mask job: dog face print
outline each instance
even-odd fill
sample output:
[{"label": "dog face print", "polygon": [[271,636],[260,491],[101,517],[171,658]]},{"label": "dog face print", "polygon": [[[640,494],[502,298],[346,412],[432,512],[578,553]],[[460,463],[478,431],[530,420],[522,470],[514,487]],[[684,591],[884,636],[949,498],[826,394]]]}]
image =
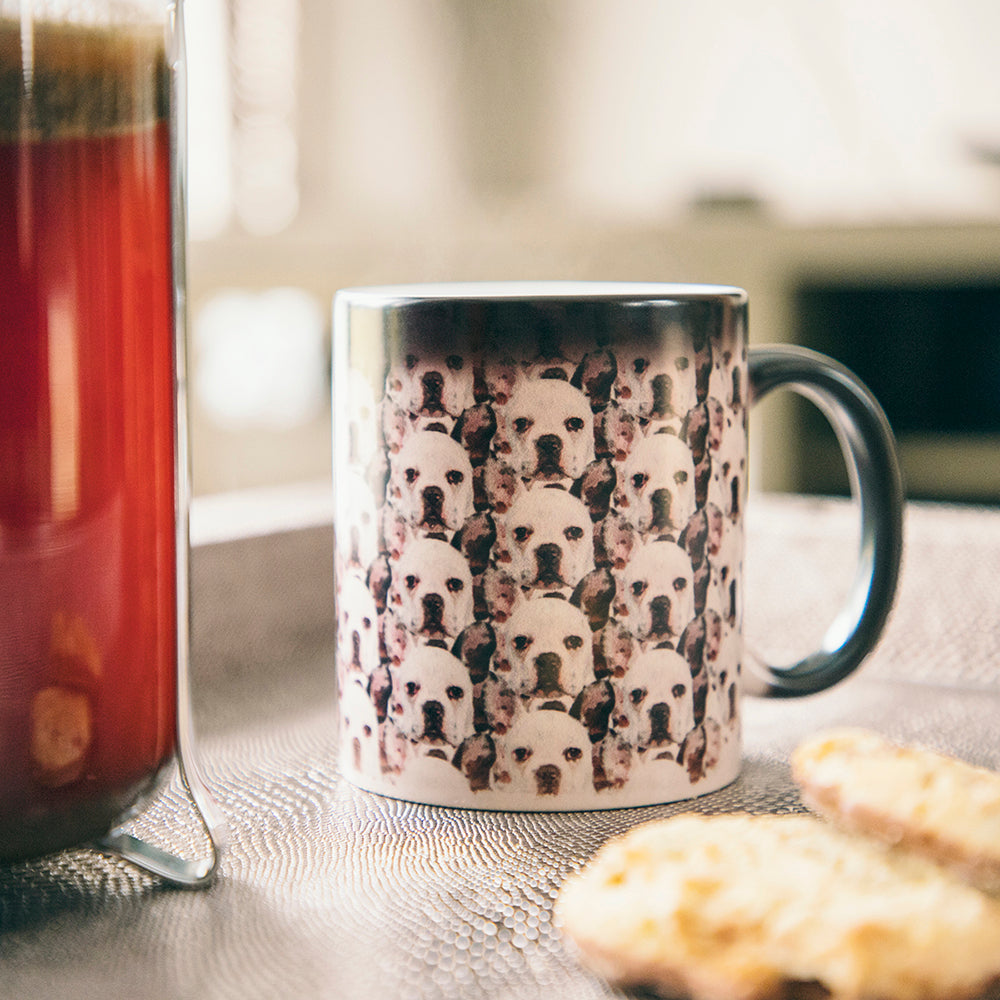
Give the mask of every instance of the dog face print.
[{"label": "dog face print", "polygon": [[455,533],[473,512],[473,473],[468,455],[459,443],[444,434],[432,431],[419,431],[408,438],[392,461],[389,495],[408,523],[423,533],[446,532]]},{"label": "dog face print", "polygon": [[366,569],[378,555],[379,539],[379,513],[372,488],[362,474],[352,466],[338,473],[335,500],[336,522],[336,544],[338,559],[343,567]]},{"label": "dog face print", "polygon": [[537,797],[543,800],[581,792],[593,786],[593,765],[590,739],[583,725],[563,712],[545,710],[523,714],[507,734],[501,768],[511,791]]},{"label": "dog face print", "polygon": [[438,357],[422,358],[412,352],[406,354],[401,363],[393,366],[386,379],[386,395],[397,408],[415,417],[442,418],[446,417],[457,418],[465,409],[474,405],[474,370],[469,360],[456,353]]},{"label": "dog face print", "polygon": [[505,521],[506,543],[510,559],[509,569],[514,579],[523,587],[542,590],[556,590],[574,587],[594,566],[593,528],[586,505],[566,491],[554,488],[537,488],[523,494],[514,503]]},{"label": "dog face print", "polygon": [[461,662],[450,653],[435,646],[413,647],[398,667],[391,669],[392,687],[388,712],[395,725],[408,739],[436,746],[446,744],[454,748],[473,732],[473,702],[471,681]]},{"label": "dog face print", "polygon": [[594,679],[593,648],[589,623],[581,610],[560,598],[534,597],[520,606],[512,616],[505,630],[506,662],[509,666],[509,682],[522,697],[534,704],[557,702],[567,707],[586,684]]},{"label": "dog face print", "polygon": [[[689,411],[698,404],[697,386],[699,359],[682,336],[674,336],[668,328],[663,339],[663,346],[657,357],[656,368],[648,382],[649,386],[649,420],[659,427],[668,427],[675,433],[679,433],[683,421]],[[643,393],[643,409],[646,404],[646,397]]]},{"label": "dog face print", "polygon": [[446,542],[438,539],[422,538],[410,543],[398,561],[391,565],[392,579],[388,595],[389,604],[397,617],[410,632],[429,640],[455,639],[474,619],[474,599],[471,573],[468,564],[459,552]]},{"label": "dog face print", "polygon": [[687,524],[695,510],[695,470],[690,448],[680,438],[668,433],[663,433],[644,438],[636,443],[624,464],[622,470],[619,501],[623,516],[640,532],[660,535],[669,533],[678,534]]},{"label": "dog face print", "polygon": [[346,753],[354,770],[363,773],[370,773],[379,767],[379,726],[374,706],[367,692],[361,684],[352,680],[344,685],[339,695],[339,713],[341,724],[341,742],[342,752]]},{"label": "dog face print", "polygon": [[577,479],[594,459],[594,419],[588,400],[582,391],[563,381],[552,379],[527,379],[517,388],[503,412],[503,428],[511,465],[522,478],[547,483]]},{"label": "dog face print", "polygon": [[742,412],[747,401],[745,397],[745,371],[742,362],[746,361],[745,357],[738,357],[730,350],[715,352],[709,382],[709,396],[721,401],[728,409],[738,414]]},{"label": "dog face print", "polygon": [[737,521],[742,512],[743,498],[746,482],[746,440],[743,425],[726,412],[716,434],[712,437],[710,451],[710,475],[707,494],[708,502],[722,511],[723,515],[731,521]]},{"label": "dog face print", "polygon": [[628,734],[637,746],[645,748],[652,746],[661,747],[669,743],[679,745],[694,726],[694,717],[691,673],[686,659],[673,649],[652,649],[641,653],[631,665],[622,682],[623,702],[622,707]]},{"label": "dog face print", "polygon": [[365,583],[354,575],[348,575],[343,580],[340,590],[338,606],[337,657],[342,669],[349,674],[354,673],[368,677],[379,664],[380,654],[379,649],[378,616],[374,598]]},{"label": "dog face print", "polygon": [[670,541],[654,541],[637,550],[621,575],[619,613],[631,634],[640,640],[675,643],[694,616],[693,575],[690,559],[684,549]]},{"label": "dog face print", "polygon": [[338,432],[347,436],[340,446],[350,458],[351,464],[359,468],[367,467],[375,459],[380,443],[380,423],[374,391],[370,382],[361,372],[351,368],[347,374],[347,402],[343,420],[337,424]]},{"label": "dog face print", "polygon": [[697,366],[693,350],[683,337],[671,336],[669,330],[656,349],[636,345],[624,346],[619,349],[615,395],[621,406],[645,424],[651,425],[651,431],[667,428],[678,434],[686,413],[697,404]]}]

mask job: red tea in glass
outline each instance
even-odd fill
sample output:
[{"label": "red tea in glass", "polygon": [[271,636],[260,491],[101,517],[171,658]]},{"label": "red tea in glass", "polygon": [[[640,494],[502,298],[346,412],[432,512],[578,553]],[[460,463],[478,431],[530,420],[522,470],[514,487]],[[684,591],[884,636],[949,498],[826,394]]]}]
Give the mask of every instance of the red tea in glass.
[{"label": "red tea in glass", "polygon": [[37,855],[102,835],[150,790],[174,751],[176,703],[175,361],[171,205],[170,77],[165,56],[163,23],[106,27],[0,17],[0,861]]}]

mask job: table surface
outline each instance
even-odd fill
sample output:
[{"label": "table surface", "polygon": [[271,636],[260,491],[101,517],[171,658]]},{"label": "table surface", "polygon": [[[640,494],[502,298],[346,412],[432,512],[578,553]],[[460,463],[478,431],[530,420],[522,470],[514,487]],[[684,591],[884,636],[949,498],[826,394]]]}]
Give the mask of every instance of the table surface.
[{"label": "table surface", "polygon": [[[747,700],[744,711],[744,768],[734,785],[689,804],[573,814],[505,814],[415,806],[355,790],[338,777],[334,701],[331,528],[325,524],[196,546],[193,556],[194,704],[203,770],[230,826],[231,844],[217,881],[205,891],[173,891],[128,865],[84,849],[0,869],[0,996],[36,998],[240,998],[598,998],[618,995],[577,965],[552,920],[552,906],[563,877],[583,864],[606,839],[638,823],[684,810],[798,811],[802,808],[788,775],[788,753],[803,736],[823,726],[848,722],[952,752],[975,763],[1000,768],[1000,510],[912,504],[907,511],[904,565],[897,602],[883,640],[858,673],[828,692],[793,701]],[[813,645],[850,584],[858,538],[856,513],[847,502],[761,495],[753,498],[748,511],[747,643],[757,654],[784,662]],[[135,823],[136,831],[169,847],[198,850],[197,825],[175,782]]]}]

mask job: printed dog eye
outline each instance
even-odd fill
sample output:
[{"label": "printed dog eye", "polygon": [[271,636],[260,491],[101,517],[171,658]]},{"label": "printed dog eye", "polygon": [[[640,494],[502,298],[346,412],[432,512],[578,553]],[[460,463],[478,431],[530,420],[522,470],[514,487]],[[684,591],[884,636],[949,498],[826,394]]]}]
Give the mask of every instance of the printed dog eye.
[{"label": "printed dog eye", "polygon": [[642,489],[648,481],[649,477],[643,473],[637,473],[632,476],[632,483],[634,488],[637,492],[642,490]]},{"label": "printed dog eye", "polygon": [[446,364],[449,369],[453,371],[462,371],[464,364],[463,357],[456,355],[449,355],[446,359]]},{"label": "printed dog eye", "polygon": [[404,684],[404,689],[407,695],[412,698],[416,697],[420,690],[420,684],[417,682],[411,681]]},{"label": "printed dog eye", "polygon": [[678,371],[686,371],[690,365],[690,360],[685,356],[679,356],[676,360],[675,364]]},{"label": "printed dog eye", "polygon": [[525,526],[519,526],[514,529],[513,536],[516,542],[521,545],[526,544],[533,532],[532,528]]},{"label": "printed dog eye", "polygon": [[631,587],[632,593],[636,598],[640,598],[645,592],[647,588],[647,585],[645,581],[634,581]]},{"label": "printed dog eye", "polygon": [[418,586],[419,580],[415,575],[411,574],[407,575],[404,582],[408,590],[414,590]]},{"label": "printed dog eye", "polygon": [[417,366],[419,360],[416,355],[408,354],[405,359],[405,362],[407,369],[412,370]]},{"label": "printed dog eye", "polygon": [[519,763],[523,764],[532,756],[532,749],[525,747],[518,747],[513,750],[513,758]]},{"label": "printed dog eye", "polygon": [[447,687],[446,692],[448,698],[452,701],[459,701],[463,698],[465,693],[463,689],[457,685],[454,685]]},{"label": "printed dog eye", "polygon": [[515,649],[519,652],[523,652],[527,650],[531,643],[531,638],[525,635],[519,635],[514,638],[513,643]]},{"label": "printed dog eye", "polygon": [[635,688],[630,692],[629,697],[632,704],[637,706],[641,704],[645,698],[647,693],[645,689],[639,688]]},{"label": "printed dog eye", "polygon": [[564,425],[567,430],[572,433],[577,433],[583,430],[585,426],[585,422],[580,417],[571,417],[564,421]]},{"label": "printed dog eye", "polygon": [[564,645],[567,650],[576,650],[582,648],[583,644],[583,637],[575,635],[565,636]]},{"label": "printed dog eye", "polygon": [[513,424],[514,430],[520,435],[524,435],[530,430],[533,425],[533,421],[531,419],[524,417],[514,419]]},{"label": "printed dog eye", "polygon": [[411,485],[419,478],[419,472],[416,468],[410,467],[405,470],[404,475],[406,482]]},{"label": "printed dog eye", "polygon": [[633,364],[633,368],[636,374],[641,376],[646,371],[649,366],[649,362],[648,359],[640,358],[636,358]]},{"label": "printed dog eye", "polygon": [[578,526],[570,526],[565,529],[563,533],[567,540],[572,541],[578,541],[583,537],[584,533],[583,529]]},{"label": "printed dog eye", "polygon": [[569,747],[564,750],[563,757],[568,762],[575,762],[581,760],[584,752],[578,747]]},{"label": "printed dog eye", "polygon": [[686,693],[686,689],[685,685],[681,684],[675,684],[671,690],[673,697],[678,698],[682,697]]},{"label": "printed dog eye", "polygon": [[454,593],[460,593],[464,588],[464,582],[460,579],[456,577],[451,577],[446,582],[446,586],[449,592]]},{"label": "printed dog eye", "polygon": [[686,589],[688,582],[684,577],[678,577],[673,582],[673,587],[674,591],[679,593]]},{"label": "printed dog eye", "polygon": [[683,470],[678,470],[674,475],[674,480],[679,486],[687,482],[689,477],[687,471]]},{"label": "printed dog eye", "polygon": [[462,483],[465,478],[464,473],[459,470],[449,470],[445,477],[447,482],[451,485],[456,486]]},{"label": "printed dog eye", "polygon": [[372,626],[372,622],[370,618],[366,616],[362,618],[362,625],[365,630],[370,630]]}]

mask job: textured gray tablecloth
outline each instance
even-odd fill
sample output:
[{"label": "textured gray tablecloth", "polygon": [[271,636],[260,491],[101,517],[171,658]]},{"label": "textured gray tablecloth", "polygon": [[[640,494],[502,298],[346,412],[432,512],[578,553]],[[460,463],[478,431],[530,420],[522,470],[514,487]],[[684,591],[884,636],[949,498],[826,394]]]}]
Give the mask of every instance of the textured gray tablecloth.
[{"label": "textured gray tablecloth", "polygon": [[[171,891],[126,864],[83,850],[0,870],[0,997],[7,998],[314,998],[596,998],[616,995],[576,965],[552,923],[552,905],[562,879],[611,836],[639,822],[681,810],[800,810],[788,773],[788,752],[803,735],[826,724],[850,722],[957,753],[977,764],[1000,767],[1000,511],[917,505],[907,512],[907,545],[899,598],[883,642],[858,673],[831,691],[797,701],[746,701],[745,766],[739,781],[721,792],[678,806],[578,814],[501,814],[414,806],[354,790],[337,777],[334,711],[331,529],[323,527],[199,547],[193,557],[195,703],[203,768],[231,828],[232,842],[216,884],[204,891]],[[851,580],[857,537],[856,515],[847,503],[756,496],[749,511],[747,636],[751,648],[778,660],[804,652],[821,632]],[[196,825],[175,784],[135,824],[138,831],[166,845],[197,850]]]}]

